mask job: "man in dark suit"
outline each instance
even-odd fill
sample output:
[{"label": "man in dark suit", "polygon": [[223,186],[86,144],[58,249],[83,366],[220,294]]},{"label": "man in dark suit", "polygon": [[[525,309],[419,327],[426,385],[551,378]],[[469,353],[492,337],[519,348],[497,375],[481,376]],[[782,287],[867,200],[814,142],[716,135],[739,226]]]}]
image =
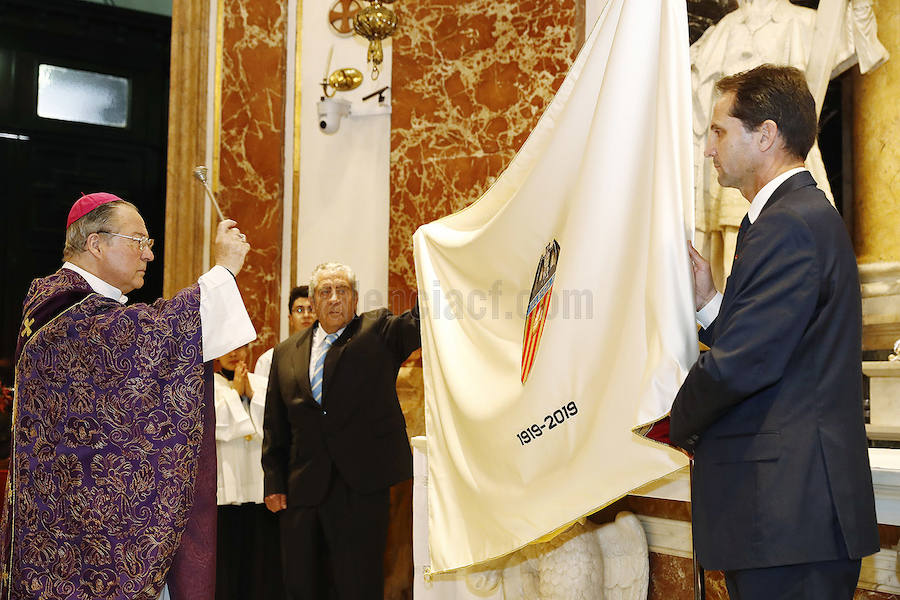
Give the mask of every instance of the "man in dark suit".
[{"label": "man in dark suit", "polygon": [[671,407],[671,440],[694,454],[693,533],[698,560],[705,568],[723,570],[731,599],[852,599],[863,556],[880,550],[861,401],[861,302],[856,260],[844,223],[802,164],[817,134],[814,103],[801,72],[793,68],[764,66],[720,80],[705,156],[712,157],[720,185],[737,188],[751,204],[738,235],[736,254],[724,296],[715,291],[708,263],[691,247],[701,340],[711,347],[694,364]]},{"label": "man in dark suit", "polygon": [[356,315],[358,296],[356,277],[348,267],[337,263],[318,265],[311,278],[310,300],[318,321],[311,327],[292,336],[275,348],[266,400],[262,461],[264,472],[265,501],[270,510],[280,513],[283,569],[288,597],[293,600],[336,598],[340,600],[381,600],[383,593],[383,560],[388,524],[391,485],[412,477],[412,460],[404,419],[395,390],[398,369],[411,352],[421,346],[418,310],[395,316],[384,308]]}]

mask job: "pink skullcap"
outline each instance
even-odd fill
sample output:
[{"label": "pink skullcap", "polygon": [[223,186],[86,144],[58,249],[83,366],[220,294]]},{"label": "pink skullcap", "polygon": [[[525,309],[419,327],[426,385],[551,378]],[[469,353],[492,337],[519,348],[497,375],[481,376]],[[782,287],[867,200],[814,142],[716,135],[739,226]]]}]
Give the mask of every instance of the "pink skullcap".
[{"label": "pink skullcap", "polygon": [[70,211],[67,220],[66,228],[70,227],[74,222],[92,211],[96,208],[104,204],[117,201],[122,201],[122,199],[112,194],[104,192],[95,193],[84,195],[75,202]]}]

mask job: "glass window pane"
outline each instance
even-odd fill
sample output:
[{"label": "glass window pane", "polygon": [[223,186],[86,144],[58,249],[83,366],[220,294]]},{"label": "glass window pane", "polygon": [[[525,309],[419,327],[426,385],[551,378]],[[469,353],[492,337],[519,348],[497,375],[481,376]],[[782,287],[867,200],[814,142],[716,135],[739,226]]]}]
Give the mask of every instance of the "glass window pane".
[{"label": "glass window pane", "polygon": [[125,128],[128,122],[129,79],[94,72],[72,69],[42,63],[39,68],[37,113],[39,117]]}]

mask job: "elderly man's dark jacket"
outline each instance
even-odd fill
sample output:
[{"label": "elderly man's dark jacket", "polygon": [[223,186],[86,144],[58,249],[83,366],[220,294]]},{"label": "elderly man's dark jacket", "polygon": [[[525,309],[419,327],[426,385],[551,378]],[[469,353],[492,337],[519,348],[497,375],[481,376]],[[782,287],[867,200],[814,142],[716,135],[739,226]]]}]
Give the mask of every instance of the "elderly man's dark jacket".
[{"label": "elderly man's dark jacket", "polygon": [[693,500],[693,536],[700,563],[707,569],[733,570],[861,557],[880,550],[861,399],[861,302],[856,259],[843,222],[807,171],[791,176],[775,191],[756,221],[738,235],[736,256],[718,317],[700,336],[711,348],[693,365],[672,407],[670,436],[674,442],[695,452]]},{"label": "elderly man's dark jacket", "polygon": [[327,492],[333,467],[357,493],[366,493],[385,488],[412,477],[412,459],[403,416],[396,393],[396,379],[400,367],[410,353],[421,346],[418,313],[411,310],[396,317],[384,308],[355,316],[328,351],[324,365],[322,406],[314,400],[309,381],[309,369],[313,332],[317,324],[292,336],[275,347],[266,400],[262,460],[265,477],[265,494],[286,493],[289,506],[310,506],[320,503]]}]

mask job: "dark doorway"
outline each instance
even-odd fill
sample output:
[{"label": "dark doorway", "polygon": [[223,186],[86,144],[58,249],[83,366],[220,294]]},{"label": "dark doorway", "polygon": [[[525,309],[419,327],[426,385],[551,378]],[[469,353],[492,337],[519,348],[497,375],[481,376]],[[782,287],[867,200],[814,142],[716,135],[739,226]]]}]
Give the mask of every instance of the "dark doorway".
[{"label": "dark doorway", "polygon": [[151,236],[156,239],[156,259],[148,271],[145,287],[128,295],[133,302],[157,299],[162,291],[169,55],[171,18],[75,0],[0,0],[0,180],[4,181],[0,193],[0,378],[6,386],[12,381],[12,356],[20,323],[22,301],[31,279],[57,271],[62,263],[65,221],[70,207],[82,192],[109,191],[131,201],[141,210]]}]

